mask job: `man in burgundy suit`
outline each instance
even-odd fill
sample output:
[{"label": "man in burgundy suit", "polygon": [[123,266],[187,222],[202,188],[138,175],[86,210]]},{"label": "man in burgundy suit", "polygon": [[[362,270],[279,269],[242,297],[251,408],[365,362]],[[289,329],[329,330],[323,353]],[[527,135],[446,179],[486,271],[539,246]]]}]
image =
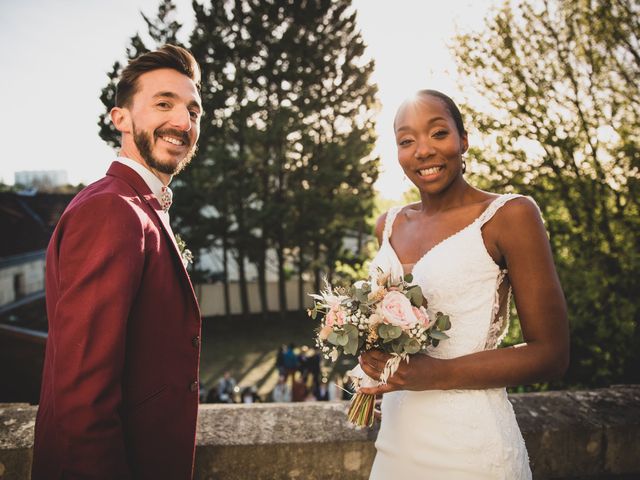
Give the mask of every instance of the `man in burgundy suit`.
[{"label": "man in burgundy suit", "polygon": [[130,62],[121,75],[111,118],[114,125],[121,133],[121,150],[105,176],[79,193],[63,213],[47,249],[46,293],[49,328],[41,395],[35,430],[33,479],[188,479],[192,477],[199,387],[200,317],[198,305],[169,222],[170,181],[189,161],[195,152],[202,107],[199,92],[200,70],[190,52],[167,44]]}]

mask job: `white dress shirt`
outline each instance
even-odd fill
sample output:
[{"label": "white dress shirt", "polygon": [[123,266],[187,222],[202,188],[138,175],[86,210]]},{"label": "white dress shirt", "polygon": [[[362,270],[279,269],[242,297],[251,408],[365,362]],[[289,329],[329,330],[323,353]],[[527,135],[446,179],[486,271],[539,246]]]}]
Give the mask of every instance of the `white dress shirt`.
[{"label": "white dress shirt", "polygon": [[[158,177],[155,176],[151,171],[141,164],[133,160],[126,157],[118,156],[115,160],[125,165],[135,171],[145,182],[160,204],[162,206],[162,190],[165,186]],[[168,226],[170,235],[179,252],[175,238],[175,236],[171,230],[170,225],[170,219],[169,212],[162,209],[156,212],[166,221],[164,223]]]}]

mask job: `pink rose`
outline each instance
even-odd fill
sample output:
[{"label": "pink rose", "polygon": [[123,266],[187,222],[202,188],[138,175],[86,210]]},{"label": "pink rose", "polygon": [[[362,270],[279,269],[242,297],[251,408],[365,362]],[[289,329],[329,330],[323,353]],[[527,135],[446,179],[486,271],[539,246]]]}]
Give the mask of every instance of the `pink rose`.
[{"label": "pink rose", "polygon": [[420,308],[413,306],[413,311],[419,323],[421,323],[425,329],[430,327],[430,320],[427,312],[425,308],[421,306]]},{"label": "pink rose", "polygon": [[[381,303],[379,308],[379,312],[384,318],[386,323],[400,327],[406,330],[418,323],[423,322],[427,312],[422,313],[418,309],[414,309],[409,300],[404,294],[398,291],[390,291],[384,298]],[[418,310],[419,318],[414,310]]]},{"label": "pink rose", "polygon": [[330,309],[330,310],[327,314],[325,324],[331,328],[334,324],[341,326],[344,324],[345,316],[343,311],[339,307],[335,306]]}]

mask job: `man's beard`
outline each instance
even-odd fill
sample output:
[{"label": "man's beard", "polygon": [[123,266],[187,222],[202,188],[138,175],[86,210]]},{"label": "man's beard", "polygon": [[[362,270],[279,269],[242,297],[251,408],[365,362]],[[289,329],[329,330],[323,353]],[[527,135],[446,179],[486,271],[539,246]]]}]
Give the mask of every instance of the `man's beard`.
[{"label": "man's beard", "polygon": [[[152,151],[152,142],[151,135],[145,131],[137,131],[134,124],[133,131],[134,141],[141,156],[149,167],[162,173],[170,175],[177,175],[188,165],[195,154],[198,146],[194,144],[181,161],[176,165],[162,162],[153,156]],[[189,144],[190,140],[187,133],[172,129],[165,129],[163,130],[156,130],[154,133],[155,137],[158,138],[164,135],[170,135],[181,139],[185,144]]]}]

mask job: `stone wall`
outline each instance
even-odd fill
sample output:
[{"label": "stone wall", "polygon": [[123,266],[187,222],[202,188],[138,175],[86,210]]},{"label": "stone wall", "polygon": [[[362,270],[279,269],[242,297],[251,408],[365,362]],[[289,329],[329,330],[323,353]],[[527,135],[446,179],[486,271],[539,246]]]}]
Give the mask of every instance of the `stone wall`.
[{"label": "stone wall", "polygon": [[[315,402],[298,404],[201,405],[198,428],[195,479],[203,480],[348,479],[366,479],[375,453],[373,444],[378,430],[353,430],[345,424],[346,403]],[[528,448],[535,479],[640,479],[640,385],[626,385],[590,391],[535,393],[510,396]],[[1,480],[28,479],[36,407],[17,404],[0,404],[0,476]]]}]

